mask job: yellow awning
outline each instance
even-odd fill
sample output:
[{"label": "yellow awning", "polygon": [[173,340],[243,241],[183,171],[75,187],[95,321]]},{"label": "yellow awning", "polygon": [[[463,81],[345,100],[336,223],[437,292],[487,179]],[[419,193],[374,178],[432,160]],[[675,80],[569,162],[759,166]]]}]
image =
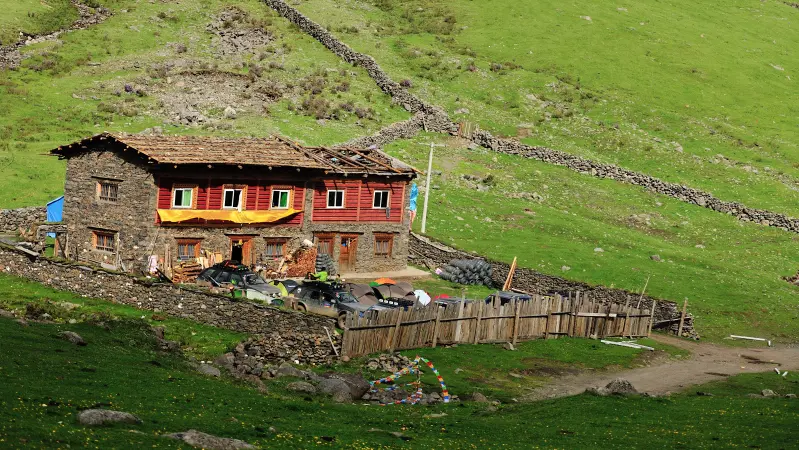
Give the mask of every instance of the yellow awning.
[{"label": "yellow awning", "polygon": [[264,223],[274,222],[301,212],[293,209],[279,210],[251,211],[223,210],[200,210],[178,209],[158,209],[157,212],[162,222],[179,222],[196,219],[202,219],[220,221],[224,221],[241,224]]}]

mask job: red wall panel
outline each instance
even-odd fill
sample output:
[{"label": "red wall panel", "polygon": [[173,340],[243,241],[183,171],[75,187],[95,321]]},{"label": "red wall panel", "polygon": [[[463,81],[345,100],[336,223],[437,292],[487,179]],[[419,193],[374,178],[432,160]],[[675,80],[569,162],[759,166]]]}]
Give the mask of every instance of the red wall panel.
[{"label": "red wall panel", "polygon": [[[349,221],[353,222],[358,220],[359,200],[359,193],[360,181],[352,181],[330,180],[316,183],[313,196],[313,222],[332,222]],[[327,190],[345,190],[343,208],[327,208]]]},{"label": "red wall panel", "polygon": [[[361,191],[360,201],[361,209],[359,216],[361,222],[401,222],[403,215],[404,206],[403,191],[406,184],[401,182],[391,183],[364,182]],[[374,195],[375,191],[389,191],[389,214],[387,218],[386,214],[386,209],[373,208]]]}]

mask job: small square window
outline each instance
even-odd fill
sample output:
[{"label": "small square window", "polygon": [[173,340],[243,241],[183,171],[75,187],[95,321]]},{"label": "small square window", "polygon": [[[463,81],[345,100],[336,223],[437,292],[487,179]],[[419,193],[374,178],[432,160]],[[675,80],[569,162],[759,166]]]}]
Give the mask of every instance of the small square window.
[{"label": "small square window", "polygon": [[375,256],[382,257],[390,257],[391,255],[393,244],[393,235],[375,235]]},{"label": "small square window", "polygon": [[271,209],[289,209],[290,190],[272,190]]},{"label": "small square window", "polygon": [[333,237],[317,237],[317,253],[321,255],[333,255]]},{"label": "small square window", "polygon": [[194,188],[177,188],[173,190],[173,199],[172,208],[192,208],[193,202],[192,204]]},{"label": "small square window", "polygon": [[98,199],[105,202],[117,202],[118,198],[118,183],[109,181],[98,181],[97,191],[98,193]]},{"label": "small square window", "polygon": [[224,189],[224,197],[223,208],[228,209],[241,209],[242,189]]},{"label": "small square window", "polygon": [[380,209],[384,209],[388,208],[389,202],[389,191],[375,191],[373,201],[373,208]]},{"label": "small square window", "polygon": [[100,251],[113,253],[115,250],[115,237],[114,233],[94,231],[93,234],[93,239],[94,249]]},{"label": "small square window", "polygon": [[178,260],[187,260],[195,258],[199,256],[200,245],[200,241],[198,240],[181,239],[177,241],[178,243]]},{"label": "small square window", "polygon": [[269,258],[282,258],[285,254],[285,239],[266,239],[266,247],[265,256]]},{"label": "small square window", "polygon": [[327,190],[327,208],[344,208],[344,190]]}]

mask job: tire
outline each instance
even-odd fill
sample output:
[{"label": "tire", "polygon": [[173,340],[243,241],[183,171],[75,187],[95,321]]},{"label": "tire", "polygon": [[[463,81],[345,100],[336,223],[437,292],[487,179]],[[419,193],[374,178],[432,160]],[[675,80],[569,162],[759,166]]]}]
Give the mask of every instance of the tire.
[{"label": "tire", "polygon": [[298,304],[300,305],[297,305],[297,310],[303,312],[307,312],[307,308],[306,305],[302,304]]},{"label": "tire", "polygon": [[348,314],[344,313],[338,316],[337,324],[338,328],[343,329],[341,330],[345,329],[347,315]]}]

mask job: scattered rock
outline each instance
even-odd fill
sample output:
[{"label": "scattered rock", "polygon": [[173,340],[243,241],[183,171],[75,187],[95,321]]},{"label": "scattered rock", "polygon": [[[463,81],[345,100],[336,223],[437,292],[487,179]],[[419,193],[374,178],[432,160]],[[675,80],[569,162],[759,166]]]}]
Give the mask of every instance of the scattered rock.
[{"label": "scattered rock", "polygon": [[785,398],[797,398],[797,395],[792,393],[790,393],[785,395]]},{"label": "scattered rock", "polygon": [[65,331],[60,333],[61,338],[66,340],[74,344],[79,346],[83,346],[87,345],[84,339],[78,334],[74,332],[69,331]]},{"label": "scattered rock", "polygon": [[212,450],[226,450],[253,449],[255,447],[241,440],[228,438],[224,438],[200,432],[192,429],[185,432],[176,433],[165,435],[165,437],[182,441],[196,448]]},{"label": "scattered rock", "polygon": [[608,383],[605,387],[595,388],[591,388],[586,391],[600,396],[619,395],[629,395],[638,394],[638,392],[628,380],[619,378]]},{"label": "scattered rock", "polygon": [[321,381],[318,386],[318,390],[323,393],[333,396],[333,400],[338,403],[345,403],[352,402],[353,398],[351,390],[348,384],[342,380],[335,378],[326,378]]},{"label": "scattered rock", "polygon": [[602,248],[598,247],[594,249],[594,252],[600,253],[605,251]]},{"label": "scattered rock", "polygon": [[234,353],[229,352],[221,355],[214,359],[214,364],[228,369],[229,370],[233,369],[234,359]]},{"label": "scattered rock", "polygon": [[503,344],[503,348],[506,350],[513,351],[517,350],[516,349],[512,343],[508,342],[507,342]]},{"label": "scattered rock", "polygon": [[571,270],[571,267],[566,265],[563,265],[561,268],[561,270],[565,272]]},{"label": "scattered rock", "polygon": [[487,397],[483,394],[479,392],[475,392],[473,393],[472,393],[469,399],[470,400],[474,402],[483,403],[488,403],[489,401]]},{"label": "scattered rock", "polygon": [[235,109],[229,106],[225,108],[223,113],[225,118],[228,119],[235,119],[237,115],[237,113]]},{"label": "scattered rock", "polygon": [[651,255],[650,258],[652,260],[658,262],[662,261],[661,257],[659,255],[655,254],[656,255]]},{"label": "scattered rock", "polygon": [[713,394],[708,392],[703,392],[699,391],[695,393],[697,394],[695,395],[700,396],[707,396],[711,397],[714,396]]},{"label": "scattered rock", "polygon": [[356,374],[346,373],[331,373],[329,374],[325,374],[324,378],[341,380],[349,387],[350,393],[353,399],[359,399],[372,388],[369,382],[362,377]]},{"label": "scattered rock", "polygon": [[313,385],[307,382],[303,381],[298,381],[290,383],[285,388],[289,390],[295,392],[311,394],[316,394],[317,390]]},{"label": "scattered rock", "polygon": [[197,371],[202,374],[214,377],[220,377],[221,373],[219,369],[211,365],[207,364],[200,364]]},{"label": "scattered rock", "polygon": [[775,397],[776,395],[776,393],[772,390],[768,389],[764,389],[761,391],[761,395],[764,397]]},{"label": "scattered rock", "polygon": [[288,363],[283,362],[279,367],[276,372],[275,376],[278,378],[283,377],[290,377],[305,378],[305,372],[295,367]]},{"label": "scattered rock", "polygon": [[87,409],[79,413],[77,417],[79,424],[87,426],[98,426],[116,423],[137,424],[143,423],[139,418],[132,414],[120,411],[97,409]]}]

